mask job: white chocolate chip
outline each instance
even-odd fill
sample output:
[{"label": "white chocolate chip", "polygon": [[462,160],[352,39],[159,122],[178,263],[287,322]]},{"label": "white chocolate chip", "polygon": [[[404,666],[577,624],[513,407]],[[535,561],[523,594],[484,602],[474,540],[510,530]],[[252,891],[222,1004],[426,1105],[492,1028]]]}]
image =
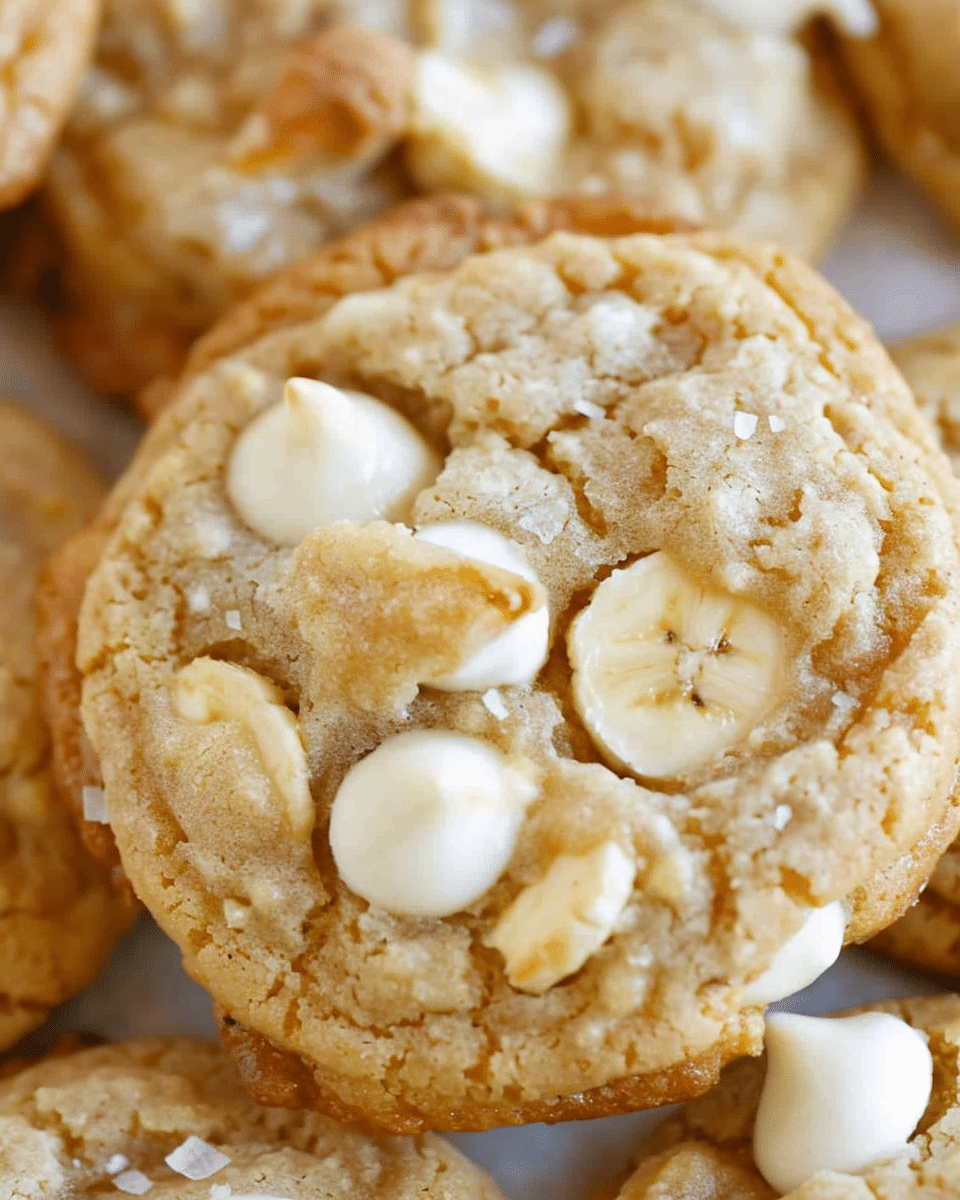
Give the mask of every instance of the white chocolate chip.
[{"label": "white chocolate chip", "polygon": [[812,910],[799,930],[776,952],[766,970],[743,989],[742,1000],[745,1005],[766,1005],[791,995],[812,983],[837,960],[843,945],[846,923],[846,914],[843,903],[839,901]]},{"label": "white chocolate chip", "polygon": [[869,0],[700,0],[704,4],[731,22],[760,33],[780,35],[788,35],[798,31],[814,17],[820,15],[829,16],[842,31],[854,37],[868,37],[876,33],[879,24],[876,12]]},{"label": "white chocolate chip", "polygon": [[741,411],[737,411],[734,415],[734,432],[736,437],[742,440],[746,440],[753,436],[757,426],[758,420],[757,415]]},{"label": "white chocolate chip", "polygon": [[278,689],[266,679],[250,669],[208,658],[198,658],[180,670],[174,679],[172,689],[174,709],[180,717],[197,724],[226,721],[239,723],[255,743],[265,771],[282,800],[295,834],[308,833],[313,826],[314,812],[305,753],[294,714],[287,708]]},{"label": "white chocolate chip", "polygon": [[313,530],[338,520],[364,522],[380,519],[399,521],[408,518],[417,494],[436,480],[442,465],[439,458],[409,422],[387,404],[357,392],[343,391],[316,380],[293,378],[286,382],[283,400],[257,416],[236,439],[227,469],[227,492],[240,517],[261,536],[283,545],[296,545]]},{"label": "white chocolate chip", "polygon": [[927,1106],[932,1091],[932,1058],[924,1036],[893,1015],[872,1012],[845,1018],[824,1019],[785,1014],[769,1015],[766,1028],[767,1072],[755,1122],[753,1145],[755,1163],[767,1182],[780,1193],[792,1192],[818,1171],[854,1172],[902,1152]]},{"label": "white chocolate chip", "polygon": [[339,874],[349,888],[369,902],[399,915],[445,916],[469,906],[496,882],[511,858],[526,808],[537,792],[529,778],[509,766],[501,752],[485,741],[451,732],[419,730],[391,737],[347,772],[332,805],[329,840]]},{"label": "white chocolate chip", "polygon": [[503,954],[509,984],[522,991],[540,994],[575,972],[607,941],[631,894],[636,869],[633,860],[627,857],[617,844],[610,841],[581,856],[562,855],[555,859],[542,879],[521,891],[484,942]]},{"label": "white chocolate chip", "polygon": [[463,189],[493,202],[503,202],[528,193],[549,193],[555,186],[559,161],[570,130],[571,120],[566,93],[549,71],[532,65],[508,65],[484,70],[435,51],[424,51],[418,58],[413,93],[414,114],[407,150],[408,165],[415,180],[423,190]]},{"label": "white chocolate chip", "polygon": [[[439,678],[422,681],[425,685],[448,691],[481,690],[499,686],[530,684],[546,660],[549,647],[550,608],[546,604],[523,616],[452,672]],[[474,522],[454,521],[423,527],[415,535],[418,539],[450,550],[462,556],[509,570],[531,582],[538,582],[535,572],[530,568],[518,546],[492,529]]]}]

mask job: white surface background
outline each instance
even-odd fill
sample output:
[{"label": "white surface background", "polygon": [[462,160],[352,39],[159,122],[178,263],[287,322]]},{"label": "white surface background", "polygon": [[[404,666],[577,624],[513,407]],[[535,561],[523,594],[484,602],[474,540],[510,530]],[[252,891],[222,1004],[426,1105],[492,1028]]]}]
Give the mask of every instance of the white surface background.
[{"label": "white surface background", "polygon": [[[876,178],[823,267],[827,276],[876,329],[882,340],[895,340],[960,317],[960,240],[943,224],[924,201],[900,181],[885,175]],[[182,973],[177,950],[145,916],[121,945],[98,982],[55,1013],[32,1042],[41,1045],[57,1032],[69,1029],[90,1031],[115,1040],[149,1034],[214,1036],[206,994]],[[459,1147],[493,1173],[510,1200],[586,1200],[591,1188],[618,1171],[628,1158],[640,1134],[658,1118],[651,1113],[552,1127],[540,1126],[452,1136]],[[88,393],[54,352],[38,314],[0,300],[0,392],[27,404],[85,449],[98,467],[110,477],[119,472],[133,449],[140,427],[134,418]],[[851,950],[814,985],[783,1004],[785,1008],[814,1014],[880,999],[942,990],[934,981],[902,970],[864,951]]]}]

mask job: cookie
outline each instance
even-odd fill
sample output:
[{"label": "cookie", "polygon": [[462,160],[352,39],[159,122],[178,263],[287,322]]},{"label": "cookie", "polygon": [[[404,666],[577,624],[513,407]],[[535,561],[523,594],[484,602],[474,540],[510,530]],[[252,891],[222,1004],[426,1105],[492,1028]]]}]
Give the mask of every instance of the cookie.
[{"label": "cookie", "polygon": [[[493,7],[473,0],[393,0],[380,4],[327,0],[291,5],[224,0],[214,21],[202,6],[170,5],[161,0],[107,0],[98,53],[50,170],[41,201],[48,233],[30,240],[32,268],[55,298],[62,344],[99,390],[133,393],[159,376],[174,377],[192,340],[267,275],[415,193],[454,190],[473,194],[496,210],[527,197],[616,192],[654,204],[680,218],[775,239],[811,255],[823,249],[850,205],[864,170],[860,136],[816,40],[798,41],[789,28],[754,33],[692,0],[576,0],[560,15],[547,0],[504,0]],[[45,271],[35,252],[38,242],[50,242]]]},{"label": "cookie", "polygon": [[0,954],[2,958],[3,1000],[0,1010],[0,1047],[8,1046],[42,1021],[49,1010],[91,981],[132,917],[132,910],[117,897],[108,872],[83,855],[75,828],[55,796],[49,768],[49,737],[38,710],[31,636],[33,584],[40,561],[69,533],[90,516],[103,494],[103,485],[83,460],[48,428],[10,403],[0,403],[0,552],[4,585],[0,611],[0,892]]},{"label": "cookie", "polygon": [[319,1109],[395,1130],[567,1119],[665,1102],[706,1089],[724,1059],[759,1049],[761,1006],[818,975],[846,940],[861,940],[901,913],[957,829],[958,662],[957,483],[898,374],[868,328],[800,261],[717,235],[643,234],[613,239],[563,233],[338,300],[320,294],[315,318],[280,328],[195,371],[161,415],[107,510],[114,525],[87,586],[77,635],[84,723],[101,765],[112,829],[132,884],[231,1020],[256,1043],[247,1086],[308,1097]]},{"label": "cookie", "polygon": [[208,1200],[233,1196],[240,1200],[418,1200],[504,1200],[493,1180],[438,1136],[378,1140],[314,1114],[259,1107],[240,1092],[227,1060],[214,1045],[156,1039],[88,1049],[44,1061],[0,1083],[0,1186],[8,1196],[113,1198],[148,1193],[157,1200]]},{"label": "cookie", "polygon": [[[880,934],[872,945],[904,962],[947,975],[960,975],[960,847],[954,844],[937,865],[923,894],[903,918]],[[956,472],[960,474],[960,325],[954,324],[910,338],[890,348],[891,356],[913,390],[918,405],[929,420]]]},{"label": "cookie", "polygon": [[[333,243],[271,279],[229,313],[193,347],[184,370],[185,379],[266,335],[317,317],[343,296],[383,287],[408,274],[452,269],[472,253],[539,240],[554,230],[565,229],[606,236],[644,231],[669,232],[684,228],[684,223],[655,217],[642,205],[604,197],[526,204],[507,217],[489,217],[478,202],[460,195],[410,200],[386,216]],[[102,821],[84,819],[84,794],[96,801],[103,786],[99,762],[79,719],[81,679],[75,665],[77,617],[87,580],[121,511],[132,478],[127,476],[90,524],[66,540],[45,565],[37,592],[37,646],[43,711],[52,731],[52,763],[59,794],[69,802],[88,852],[109,867],[119,862],[110,825]],[[146,392],[144,413],[152,419],[177,390],[167,381]],[[147,444],[159,435],[148,431]]]},{"label": "cookie", "polygon": [[19,0],[5,4],[0,12],[0,66],[3,72],[2,111],[0,115],[0,209],[12,208],[39,183],[57,135],[65,119],[92,51],[100,12],[100,0]]},{"label": "cookie", "polygon": [[729,1065],[715,1090],[690,1104],[659,1126],[640,1148],[635,1171],[597,1191],[592,1200],[649,1200],[665,1196],[680,1200],[706,1197],[768,1200],[780,1195],[815,1200],[863,1200],[874,1195],[896,1200],[954,1195],[960,1185],[955,1147],[960,1131],[960,1083],[956,1055],[960,1040],[960,998],[950,995],[884,1003],[823,1019],[780,1014],[770,1022],[772,1047],[769,1060],[745,1060]]},{"label": "cookie", "polygon": [[843,40],[843,54],[851,80],[877,141],[896,165],[924,189],[954,226],[960,226],[960,84],[956,65],[960,55],[960,5],[954,0],[873,0],[881,25],[873,38]]}]

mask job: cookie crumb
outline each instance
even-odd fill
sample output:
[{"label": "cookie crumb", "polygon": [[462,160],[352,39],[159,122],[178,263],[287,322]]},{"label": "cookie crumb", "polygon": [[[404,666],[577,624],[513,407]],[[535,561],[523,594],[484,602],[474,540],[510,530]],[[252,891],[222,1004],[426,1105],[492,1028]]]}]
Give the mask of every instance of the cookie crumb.
[{"label": "cookie crumb", "polygon": [[116,1176],[113,1181],[116,1188],[124,1193],[136,1195],[143,1195],[152,1188],[153,1182],[141,1172],[136,1170],[130,1170]]},{"label": "cookie crumb", "polygon": [[782,831],[790,821],[793,815],[792,808],[786,804],[780,804],[775,809],[772,818],[773,827],[778,831]]},{"label": "cookie crumb", "polygon": [[753,436],[757,426],[758,418],[756,414],[740,411],[734,412],[734,432],[736,437],[741,440],[746,440]]},{"label": "cookie crumb", "polygon": [[111,1156],[107,1161],[104,1168],[105,1172],[109,1175],[115,1175],[122,1171],[129,1166],[129,1159],[123,1154],[118,1153]]},{"label": "cookie crumb", "polygon": [[786,422],[780,417],[774,414],[769,414],[767,419],[770,431],[774,433],[782,432],[786,427]]},{"label": "cookie crumb", "polygon": [[580,414],[592,419],[596,419],[605,416],[605,409],[601,406],[583,398],[579,398],[573,402],[573,408]]},{"label": "cookie crumb", "polygon": [[231,1159],[213,1146],[191,1134],[182,1144],[163,1159],[171,1169],[191,1180],[199,1180],[207,1178],[229,1164]]},{"label": "cookie crumb", "polygon": [[[82,788],[82,807],[84,820],[96,823],[109,824],[109,813],[104,788],[97,786],[87,785]],[[114,1169],[119,1171],[123,1167],[118,1167]]]},{"label": "cookie crumb", "polygon": [[481,697],[482,703],[489,712],[498,719],[505,719],[508,715],[508,710],[499,691],[495,688],[489,688]]},{"label": "cookie crumb", "polygon": [[576,23],[566,17],[556,17],[545,22],[534,35],[531,41],[531,51],[534,56],[540,58],[552,58],[568,48],[577,38],[579,32]]},{"label": "cookie crumb", "polygon": [[242,631],[242,623],[240,614],[238,610],[227,610],[225,614],[225,623],[231,630],[238,631]]}]

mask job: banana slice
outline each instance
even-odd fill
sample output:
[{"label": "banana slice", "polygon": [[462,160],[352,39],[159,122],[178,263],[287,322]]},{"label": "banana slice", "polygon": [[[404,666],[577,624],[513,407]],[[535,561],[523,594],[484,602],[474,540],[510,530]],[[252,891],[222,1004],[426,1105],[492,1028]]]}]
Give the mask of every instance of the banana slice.
[{"label": "banana slice", "polygon": [[659,551],[612,575],[598,586],[587,608],[573,621],[568,636],[568,651],[573,671],[573,702],[595,742],[620,766],[640,776],[665,779],[699,768],[741,740],[773,707],[783,686],[785,649],[779,627],[767,614],[745,600],[702,585],[683,571],[667,553]]}]

